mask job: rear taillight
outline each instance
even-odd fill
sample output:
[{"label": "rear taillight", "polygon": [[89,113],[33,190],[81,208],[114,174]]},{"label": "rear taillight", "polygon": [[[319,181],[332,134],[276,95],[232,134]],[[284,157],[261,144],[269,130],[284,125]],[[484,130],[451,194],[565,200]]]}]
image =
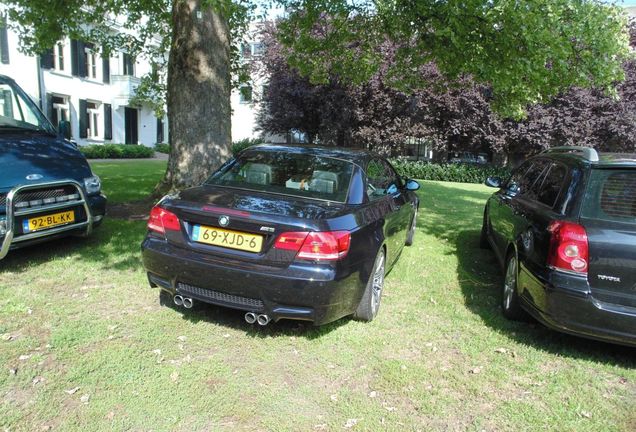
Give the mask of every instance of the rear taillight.
[{"label": "rear taillight", "polygon": [[574,223],[559,221],[555,221],[550,224],[548,229],[551,233],[551,237],[550,248],[548,258],[548,264],[554,268],[569,271],[573,271],[579,273],[587,273],[589,261],[589,247],[587,234],[584,227]]},{"label": "rear taillight", "polygon": [[180,223],[178,217],[173,213],[158,206],[154,206],[151,211],[149,219],[147,225],[148,229],[156,232],[164,234],[166,230],[176,231],[180,231]]},{"label": "rear taillight", "polygon": [[351,234],[347,231],[331,231],[329,232],[287,232],[280,234],[273,246],[277,249],[286,250],[298,252],[297,258],[311,260],[337,260],[344,257],[349,251]]}]

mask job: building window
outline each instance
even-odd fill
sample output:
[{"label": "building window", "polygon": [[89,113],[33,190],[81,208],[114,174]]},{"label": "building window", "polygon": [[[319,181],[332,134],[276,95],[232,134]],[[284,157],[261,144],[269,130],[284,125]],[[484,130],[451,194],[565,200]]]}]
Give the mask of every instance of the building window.
[{"label": "building window", "polygon": [[86,106],[86,112],[87,138],[99,138],[99,103],[95,102],[87,101]]},{"label": "building window", "polygon": [[92,47],[85,47],[86,63],[86,76],[90,78],[97,79],[97,57],[96,53],[92,49]]},{"label": "building window", "polygon": [[243,85],[245,86],[240,87],[239,91],[240,97],[240,103],[248,103],[252,102],[252,87],[248,85]]},{"label": "building window", "polygon": [[123,65],[123,75],[131,76],[135,76],[135,63],[134,59],[131,54],[126,53],[122,53]]},{"label": "building window", "polygon": [[64,61],[64,44],[60,42],[61,43],[57,43],[54,47],[54,69],[58,70],[59,71],[63,71],[65,70]]}]

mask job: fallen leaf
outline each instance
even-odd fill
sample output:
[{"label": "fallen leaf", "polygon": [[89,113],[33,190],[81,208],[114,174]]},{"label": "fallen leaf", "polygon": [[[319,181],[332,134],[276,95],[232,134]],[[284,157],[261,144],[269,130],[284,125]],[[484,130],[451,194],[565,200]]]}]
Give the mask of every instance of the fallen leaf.
[{"label": "fallen leaf", "polygon": [[90,398],[90,396],[89,394],[85,394],[81,396],[80,401],[84,403],[88,403]]},{"label": "fallen leaf", "polygon": [[478,366],[469,370],[470,373],[473,374],[477,374],[481,373],[482,369],[482,368]]},{"label": "fallen leaf", "polygon": [[3,341],[10,341],[14,339],[14,336],[8,333],[3,333],[1,337]]},{"label": "fallen leaf", "polygon": [[153,352],[154,354],[159,355],[161,354],[161,349],[154,349]]},{"label": "fallen leaf", "polygon": [[10,374],[12,375],[16,375],[17,373],[17,369],[13,368],[9,369]]},{"label": "fallen leaf", "polygon": [[32,356],[30,355],[20,355],[18,359],[21,361],[23,361],[28,359]]},{"label": "fallen leaf", "polygon": [[223,335],[224,338],[229,338],[230,336],[230,334],[226,333],[224,334]]},{"label": "fallen leaf", "polygon": [[344,426],[344,428],[349,429],[353,427],[358,423],[358,419],[352,418],[353,419],[348,419]]},{"label": "fallen leaf", "polygon": [[368,396],[371,398],[375,398],[377,396],[377,392],[375,391],[371,391]]},{"label": "fallen leaf", "polygon": [[177,339],[182,342],[185,342],[187,340],[186,336],[178,336],[178,338]]},{"label": "fallen leaf", "polygon": [[79,389],[80,391],[80,387],[76,387],[74,388],[73,388],[69,390],[65,390],[66,393],[70,395],[71,395],[75,394]]},{"label": "fallen leaf", "polygon": [[330,397],[331,401],[336,402],[337,402],[338,398],[339,397],[335,394],[334,394],[330,395]]},{"label": "fallen leaf", "polygon": [[508,352],[509,351],[505,348],[496,348],[494,351],[498,353],[500,353],[504,354]]},{"label": "fallen leaf", "polygon": [[44,381],[44,378],[39,376],[37,377],[36,377],[32,380],[32,384],[35,385],[39,383]]},{"label": "fallen leaf", "polygon": [[586,411],[581,411],[579,414],[583,417],[588,419],[592,416],[590,412]]}]

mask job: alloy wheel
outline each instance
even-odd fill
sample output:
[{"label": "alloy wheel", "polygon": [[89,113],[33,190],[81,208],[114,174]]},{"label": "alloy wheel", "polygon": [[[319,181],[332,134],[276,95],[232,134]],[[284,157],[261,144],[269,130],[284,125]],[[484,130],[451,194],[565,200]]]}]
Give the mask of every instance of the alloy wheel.
[{"label": "alloy wheel", "polygon": [[379,307],[382,292],[385,273],[384,253],[381,251],[376,260],[375,271],[372,277],[373,277],[371,305],[374,316]]},{"label": "alloy wheel", "polygon": [[510,309],[513,299],[517,284],[517,258],[513,256],[509,259],[506,273],[504,285],[503,305],[506,310]]}]

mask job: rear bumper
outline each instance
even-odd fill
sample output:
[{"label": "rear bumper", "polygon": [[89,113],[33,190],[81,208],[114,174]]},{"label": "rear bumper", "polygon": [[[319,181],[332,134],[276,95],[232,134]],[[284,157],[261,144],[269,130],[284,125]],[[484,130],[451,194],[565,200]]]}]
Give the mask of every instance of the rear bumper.
[{"label": "rear bumper", "polygon": [[142,244],[142,258],[151,286],[157,286],[173,295],[179,294],[204,302],[234,309],[267,314],[274,322],[284,318],[309,321],[316,325],[322,325],[353,313],[359,302],[366,284],[357,269],[344,269],[329,265],[294,263],[285,269],[215,261],[210,257],[195,251],[174,246],[163,240],[148,236]]},{"label": "rear bumper", "polygon": [[526,296],[522,296],[524,308],[533,316],[548,327],[567,333],[592,339],[624,345],[636,347],[636,308],[602,302],[594,298],[585,277],[552,272],[547,280],[532,275],[525,266],[521,266],[520,281],[523,277],[528,282],[540,285],[535,288],[543,289],[544,295],[539,305]]},{"label": "rear bumper", "polygon": [[[102,194],[90,196],[86,196],[80,183],[73,180],[62,180],[64,181],[50,182],[17,186],[7,194],[5,210],[6,212],[3,216],[5,220],[5,234],[0,237],[0,260],[4,258],[11,249],[38,243],[71,234],[78,234],[89,235],[95,226],[100,224],[106,212],[106,197]],[[17,193],[31,189],[61,186],[72,185],[76,188],[80,198],[69,202],[65,202],[25,209],[16,209],[13,205],[13,198]],[[49,214],[70,209],[75,209],[81,217],[79,222],[30,233],[22,233],[22,229],[19,224],[20,220],[31,215]]]}]

